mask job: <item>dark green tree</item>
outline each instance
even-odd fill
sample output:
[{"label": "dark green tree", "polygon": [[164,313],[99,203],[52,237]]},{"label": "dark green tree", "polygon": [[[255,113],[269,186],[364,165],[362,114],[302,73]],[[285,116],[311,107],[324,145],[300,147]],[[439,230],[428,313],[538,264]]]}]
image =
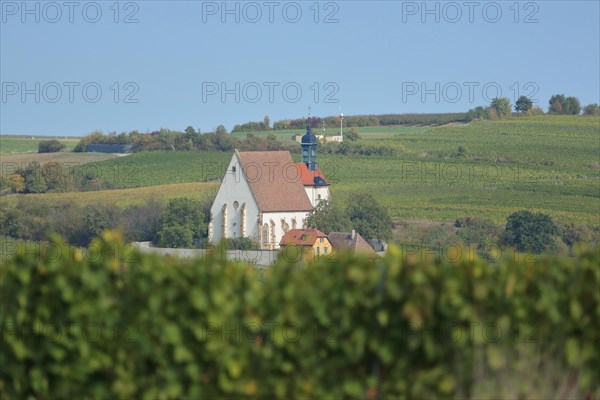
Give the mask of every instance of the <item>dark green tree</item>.
[{"label": "dark green tree", "polygon": [[525,96],[520,96],[518,100],[516,102],[514,108],[516,112],[527,113],[532,109],[533,105],[533,104],[532,100]]},{"label": "dark green tree", "polygon": [[581,112],[581,104],[578,98],[574,97],[567,97],[564,102],[562,106],[564,115],[565,114],[572,115],[579,115]]},{"label": "dark green tree", "polygon": [[175,248],[192,248],[194,243],[193,242],[193,234],[192,230],[189,226],[183,225],[166,225],[161,228],[158,235],[159,244],[164,247]]},{"label": "dark green tree", "polygon": [[465,116],[465,121],[469,122],[473,120],[483,119],[487,119],[489,117],[487,109],[481,106],[479,106],[475,108],[468,111]]},{"label": "dark green tree", "polygon": [[555,241],[553,236],[559,233],[558,229],[550,216],[540,213],[533,213],[527,210],[523,210],[511,214],[508,218],[502,238],[502,244],[514,246],[519,251],[530,251],[537,254],[550,250],[554,250],[556,245]]},{"label": "dark green tree", "polygon": [[64,149],[66,146],[65,144],[58,141],[58,140],[53,139],[51,140],[44,140],[39,142],[38,147],[38,153],[45,153],[58,152]]},{"label": "dark green tree", "polygon": [[161,246],[172,247],[191,247],[193,244],[193,239],[199,239],[205,236],[207,228],[206,217],[205,204],[201,201],[188,198],[177,198],[169,201],[167,207],[160,217],[160,226],[158,234],[158,241]]},{"label": "dark green tree", "polygon": [[92,238],[101,234],[104,230],[116,228],[118,223],[118,211],[114,207],[96,204],[94,205],[88,205],[83,208],[83,221],[85,229],[85,237],[80,244],[88,243]]},{"label": "dark green tree", "polygon": [[349,231],[352,229],[352,225],[347,215],[337,204],[327,200],[322,200],[308,215],[307,220],[306,220],[308,228],[318,229],[324,233]]},{"label": "dark green tree", "polygon": [[387,211],[383,206],[379,204],[373,196],[369,194],[362,194],[353,196],[348,205],[347,213],[353,228],[362,236],[367,240],[374,239],[380,239],[389,240],[392,236],[392,222]]},{"label": "dark green tree", "polygon": [[220,125],[216,127],[215,133],[218,135],[223,135],[228,133],[227,130],[224,125]]},{"label": "dark green tree", "polygon": [[35,161],[28,164],[27,166],[23,171],[22,175],[25,180],[25,191],[31,193],[43,193],[47,190],[48,186],[41,165],[36,161]]}]

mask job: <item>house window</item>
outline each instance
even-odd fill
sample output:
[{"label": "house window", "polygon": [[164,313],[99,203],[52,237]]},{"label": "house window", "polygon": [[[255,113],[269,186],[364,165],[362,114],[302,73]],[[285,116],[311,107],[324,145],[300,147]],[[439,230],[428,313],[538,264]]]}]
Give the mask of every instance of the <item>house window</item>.
[{"label": "house window", "polygon": [[326,247],[324,247],[324,253],[327,254],[328,250],[328,248]]},{"label": "house window", "polygon": [[320,253],[320,247],[318,247],[316,248],[317,252],[317,255],[321,254]]},{"label": "house window", "polygon": [[320,243],[324,243],[324,238],[320,238]]}]

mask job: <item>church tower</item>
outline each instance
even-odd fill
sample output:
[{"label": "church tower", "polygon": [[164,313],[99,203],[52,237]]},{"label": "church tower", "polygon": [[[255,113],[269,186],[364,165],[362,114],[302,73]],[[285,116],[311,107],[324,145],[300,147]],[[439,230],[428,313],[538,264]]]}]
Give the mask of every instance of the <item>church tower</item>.
[{"label": "church tower", "polygon": [[317,151],[318,141],[316,137],[312,132],[310,124],[310,112],[309,114],[307,123],[306,134],[302,138],[301,142],[302,150],[302,162],[305,163],[310,171],[316,171],[317,167]]}]

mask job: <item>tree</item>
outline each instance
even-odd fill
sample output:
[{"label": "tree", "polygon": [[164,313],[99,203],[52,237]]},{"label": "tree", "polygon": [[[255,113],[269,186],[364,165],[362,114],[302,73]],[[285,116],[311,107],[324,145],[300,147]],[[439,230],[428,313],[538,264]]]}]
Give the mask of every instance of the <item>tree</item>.
[{"label": "tree", "polygon": [[192,126],[187,126],[184,132],[188,138],[191,138],[195,136],[196,135],[196,131],[195,130]]},{"label": "tree", "polygon": [[270,119],[268,115],[266,116],[265,116],[263,121],[264,127],[264,128],[266,131],[270,130]]},{"label": "tree", "polygon": [[497,113],[499,119],[505,118],[511,116],[511,104],[510,99],[506,98],[493,98],[490,104],[490,109],[494,109]]},{"label": "tree", "polygon": [[557,114],[562,114],[563,112],[563,106],[562,106],[565,101],[565,97],[564,94],[556,94],[552,96],[551,97],[549,101],[549,108],[548,112],[550,113]]},{"label": "tree", "polygon": [[224,125],[219,125],[218,127],[217,125],[216,131],[215,131],[217,135],[223,135],[227,134],[227,130]]},{"label": "tree", "polygon": [[162,227],[158,234],[158,238],[160,245],[164,247],[175,248],[189,248],[193,247],[193,234],[192,230],[189,226],[183,225],[167,225]]},{"label": "tree", "polygon": [[94,237],[99,236],[104,230],[116,228],[117,222],[117,211],[113,206],[95,204],[85,206],[83,210],[83,220],[86,232],[86,240],[83,242],[86,243]]},{"label": "tree", "polygon": [[480,106],[479,106],[474,109],[469,110],[465,116],[466,121],[469,122],[473,120],[482,119],[486,119],[490,116],[488,116],[488,112],[484,107]]},{"label": "tree", "polygon": [[120,223],[123,228],[126,239],[130,241],[156,241],[158,232],[160,225],[160,218],[166,207],[162,202],[155,199],[151,199],[142,204],[130,206],[123,210]]},{"label": "tree", "polygon": [[7,180],[8,182],[9,187],[12,192],[18,193],[22,192],[25,188],[25,181],[24,177],[20,174],[16,172],[9,176]]},{"label": "tree", "polygon": [[308,229],[309,228],[317,229],[325,233],[336,232],[342,232],[351,230],[352,226],[347,214],[334,203],[328,200],[322,200],[308,215],[306,220]]},{"label": "tree", "polygon": [[600,115],[600,105],[596,103],[592,103],[594,104],[589,104],[584,107],[583,112],[584,115],[592,115],[596,116]]},{"label": "tree", "polygon": [[47,189],[47,184],[41,165],[36,161],[35,161],[28,164],[26,168],[23,171],[23,175],[25,182],[25,190],[30,193],[44,193]]},{"label": "tree", "polygon": [[564,114],[573,115],[579,115],[581,112],[581,104],[578,98],[574,97],[567,97],[562,105]]},{"label": "tree", "polygon": [[525,96],[520,96],[518,100],[516,102],[514,108],[516,112],[528,113],[532,108],[533,104],[532,100]]},{"label": "tree", "polygon": [[349,203],[347,213],[353,228],[368,241],[372,239],[380,239],[389,240],[392,236],[392,222],[385,208],[379,204],[373,196],[369,194],[360,194],[352,198]]},{"label": "tree", "polygon": [[207,229],[205,204],[198,200],[187,198],[177,198],[169,201],[167,207],[160,217],[160,226],[158,234],[158,241],[161,246],[172,247],[191,247],[193,244],[193,239],[199,239],[205,235]]},{"label": "tree", "polygon": [[558,114],[565,114],[578,115],[581,111],[581,105],[579,99],[575,97],[567,97],[563,94],[555,94],[550,98],[549,102],[550,106],[549,109],[549,113]]},{"label": "tree", "polygon": [[51,140],[44,140],[39,142],[38,147],[38,153],[47,153],[58,152],[64,149],[66,146],[65,144],[58,141],[58,140],[53,139]]},{"label": "tree", "polygon": [[508,218],[502,238],[502,242],[506,245],[512,245],[519,251],[530,251],[537,254],[541,253],[547,250],[553,250],[557,247],[553,237],[559,233],[558,229],[550,216],[540,213],[533,213],[527,210],[523,210],[511,214]]},{"label": "tree", "polygon": [[346,140],[351,141],[356,141],[360,139],[360,136],[358,131],[355,127],[351,127],[349,131],[346,133],[345,138]]}]

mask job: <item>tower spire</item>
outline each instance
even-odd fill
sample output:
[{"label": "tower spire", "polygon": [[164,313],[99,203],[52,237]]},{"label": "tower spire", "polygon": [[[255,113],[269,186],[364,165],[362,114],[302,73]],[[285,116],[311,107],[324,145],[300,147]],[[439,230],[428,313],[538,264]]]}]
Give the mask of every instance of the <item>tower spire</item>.
[{"label": "tower spire", "polygon": [[309,105],[307,121],[306,134],[302,138],[301,142],[302,150],[302,160],[307,166],[310,171],[315,171],[317,166],[317,147],[318,143],[317,138],[313,135],[310,124],[310,112],[311,108]]}]

